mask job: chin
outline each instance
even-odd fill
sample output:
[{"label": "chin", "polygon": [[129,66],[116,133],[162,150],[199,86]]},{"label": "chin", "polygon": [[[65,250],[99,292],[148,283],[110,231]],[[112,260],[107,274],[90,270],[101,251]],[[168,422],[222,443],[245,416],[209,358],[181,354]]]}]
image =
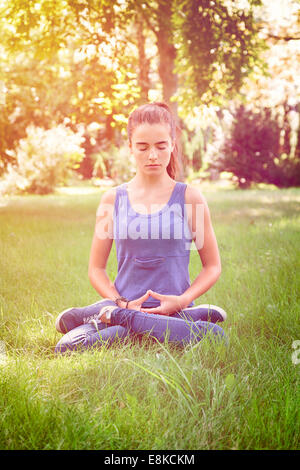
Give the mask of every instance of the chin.
[{"label": "chin", "polygon": [[164,169],[162,165],[157,165],[153,166],[145,166],[146,171],[147,170],[151,170],[150,171],[152,170],[154,171],[156,170],[160,170]]}]

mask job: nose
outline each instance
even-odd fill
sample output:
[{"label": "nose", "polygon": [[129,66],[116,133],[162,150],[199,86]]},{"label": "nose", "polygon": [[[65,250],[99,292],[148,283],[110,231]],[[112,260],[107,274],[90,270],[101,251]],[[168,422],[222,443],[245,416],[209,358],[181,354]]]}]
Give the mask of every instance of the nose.
[{"label": "nose", "polygon": [[157,158],[157,150],[153,147],[150,148],[149,158],[152,160],[158,159]]}]

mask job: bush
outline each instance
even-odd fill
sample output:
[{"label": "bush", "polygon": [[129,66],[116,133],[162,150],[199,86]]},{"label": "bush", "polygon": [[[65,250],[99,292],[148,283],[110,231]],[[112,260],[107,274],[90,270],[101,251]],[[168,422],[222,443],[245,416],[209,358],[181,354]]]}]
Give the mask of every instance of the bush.
[{"label": "bush", "polygon": [[26,129],[27,135],[24,139],[21,139],[14,153],[16,163],[8,165],[6,172],[3,176],[3,180],[0,184],[0,192],[3,194],[20,194],[24,193],[47,194],[53,192],[56,186],[65,182],[84,155],[84,151],[80,146],[83,139],[80,132],[75,133],[71,130],[62,124],[47,130],[31,125]]},{"label": "bush", "polygon": [[102,178],[107,177],[111,178],[116,184],[120,184],[131,179],[135,173],[135,167],[134,160],[127,145],[120,146],[120,148],[114,145],[111,145],[108,150],[103,150],[98,153],[93,155],[94,160],[95,160],[93,176]]},{"label": "bush", "polygon": [[234,179],[240,188],[246,188],[250,186],[252,182],[257,183],[268,183],[273,184],[279,187],[300,186],[300,162],[299,158],[281,152],[280,136],[281,128],[277,119],[271,116],[270,110],[266,109],[261,109],[259,113],[248,110],[243,106],[240,106],[235,112],[231,135],[225,139],[218,161],[212,165],[220,171],[230,172],[234,175]]}]

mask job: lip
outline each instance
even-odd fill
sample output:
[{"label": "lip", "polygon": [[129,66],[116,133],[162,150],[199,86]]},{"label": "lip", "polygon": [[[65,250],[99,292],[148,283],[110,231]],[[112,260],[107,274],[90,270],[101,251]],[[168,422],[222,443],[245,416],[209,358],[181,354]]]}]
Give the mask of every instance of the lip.
[{"label": "lip", "polygon": [[159,164],[149,164],[147,165],[146,166],[146,167],[155,168],[162,166]]}]

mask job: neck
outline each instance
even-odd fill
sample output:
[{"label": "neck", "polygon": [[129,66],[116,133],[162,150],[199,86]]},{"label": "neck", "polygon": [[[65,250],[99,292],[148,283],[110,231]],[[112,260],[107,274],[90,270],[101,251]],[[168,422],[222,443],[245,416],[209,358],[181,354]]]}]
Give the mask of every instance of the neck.
[{"label": "neck", "polygon": [[130,182],[131,186],[136,188],[141,187],[148,190],[156,188],[161,188],[164,186],[170,185],[171,182],[175,181],[169,176],[167,172],[163,174],[156,176],[146,175],[138,173],[134,176]]}]

